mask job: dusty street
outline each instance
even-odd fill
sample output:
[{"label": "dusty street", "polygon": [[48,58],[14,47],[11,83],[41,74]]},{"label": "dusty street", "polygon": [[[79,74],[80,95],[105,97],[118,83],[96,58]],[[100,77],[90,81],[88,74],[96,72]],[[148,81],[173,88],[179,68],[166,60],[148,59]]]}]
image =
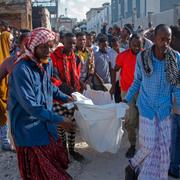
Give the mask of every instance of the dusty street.
[{"label": "dusty street", "polygon": [[[72,175],[74,180],[124,180],[124,168],[125,168],[127,164],[127,160],[124,155],[128,147],[126,134],[124,135],[119,152],[117,154],[103,153],[98,153],[89,147],[86,143],[81,140],[76,144],[77,150],[85,156],[86,160],[83,164],[81,164],[75,161],[71,162],[68,172]],[[0,180],[20,180],[19,172],[18,169],[17,164],[16,157],[15,153],[10,153],[8,152],[4,153],[0,152]],[[174,180],[170,178],[169,178],[169,180]]]}]

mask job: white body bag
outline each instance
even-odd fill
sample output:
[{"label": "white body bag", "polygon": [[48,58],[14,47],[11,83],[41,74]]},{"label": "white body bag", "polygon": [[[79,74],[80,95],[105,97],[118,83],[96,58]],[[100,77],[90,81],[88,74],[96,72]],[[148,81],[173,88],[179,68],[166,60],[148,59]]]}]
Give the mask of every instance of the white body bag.
[{"label": "white body bag", "polygon": [[[107,152],[116,153],[120,147],[120,145],[123,133],[122,126],[122,119],[125,115],[126,110],[128,107],[125,103],[121,103],[115,104],[116,103],[106,104],[109,103],[109,97],[105,98],[101,98],[105,96],[110,96],[109,92],[98,91],[90,90],[86,90],[90,92],[85,92],[84,94],[90,98],[87,98],[78,92],[72,93],[73,98],[76,100],[75,104],[77,105],[78,109],[79,110],[75,112],[74,116],[78,125],[80,129],[80,132],[85,141],[94,149],[99,152]],[[99,97],[101,100],[101,104],[105,104],[103,105],[95,105],[91,99],[96,99],[96,102]],[[93,93],[93,97],[91,98],[90,95],[91,97]],[[107,93],[106,95],[103,93]],[[107,103],[104,101],[108,101]]]}]

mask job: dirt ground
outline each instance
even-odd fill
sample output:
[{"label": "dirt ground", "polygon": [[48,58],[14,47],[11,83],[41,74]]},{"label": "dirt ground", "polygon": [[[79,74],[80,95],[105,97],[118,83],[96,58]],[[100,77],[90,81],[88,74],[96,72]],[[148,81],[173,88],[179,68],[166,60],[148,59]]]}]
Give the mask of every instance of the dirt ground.
[{"label": "dirt ground", "polygon": [[[71,161],[68,171],[72,176],[74,180],[124,180],[124,170],[127,164],[127,160],[124,155],[128,147],[127,135],[124,135],[122,140],[121,147],[118,152],[119,153],[114,154],[106,153],[99,153],[95,151],[91,148],[80,138],[78,138],[78,142],[76,144],[76,150],[83,154],[85,158],[86,159],[84,163],[80,163],[76,161],[72,160]],[[7,152],[0,152],[0,180],[20,180],[20,178],[17,163],[16,155],[15,153]],[[169,178],[169,180],[174,180],[170,178]]]}]

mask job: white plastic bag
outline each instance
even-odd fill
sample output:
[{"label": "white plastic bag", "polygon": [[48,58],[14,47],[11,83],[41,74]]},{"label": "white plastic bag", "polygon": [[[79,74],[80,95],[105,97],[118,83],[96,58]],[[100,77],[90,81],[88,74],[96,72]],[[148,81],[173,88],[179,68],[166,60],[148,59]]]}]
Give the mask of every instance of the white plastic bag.
[{"label": "white plastic bag", "polygon": [[[76,111],[74,116],[75,116],[76,121],[80,129],[81,134],[86,142],[93,148],[99,152],[107,152],[116,153],[120,147],[120,144],[123,133],[122,126],[121,118],[123,118],[125,114],[125,112],[128,106],[126,104],[122,103],[117,104],[97,105],[90,103],[89,99],[82,96],[81,94],[77,93],[73,93],[72,96],[77,99],[79,99],[80,100],[76,101],[77,108],[78,106],[78,111]],[[81,98],[79,97],[83,97],[81,101]]]},{"label": "white plastic bag", "polygon": [[88,89],[84,91],[83,94],[84,96],[92,100],[92,102],[96,105],[103,105],[108,104],[115,103],[114,98],[113,99],[108,91],[100,91],[100,90],[98,91],[90,89]]}]

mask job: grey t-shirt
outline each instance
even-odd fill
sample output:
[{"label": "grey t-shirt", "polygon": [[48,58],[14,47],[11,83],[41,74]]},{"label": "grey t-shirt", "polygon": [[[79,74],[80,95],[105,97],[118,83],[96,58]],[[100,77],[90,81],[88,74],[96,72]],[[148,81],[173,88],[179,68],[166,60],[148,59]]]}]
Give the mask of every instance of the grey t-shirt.
[{"label": "grey t-shirt", "polygon": [[103,52],[99,51],[95,53],[95,72],[103,79],[104,83],[111,83],[110,75],[110,71],[109,66],[110,58],[107,52]]}]

